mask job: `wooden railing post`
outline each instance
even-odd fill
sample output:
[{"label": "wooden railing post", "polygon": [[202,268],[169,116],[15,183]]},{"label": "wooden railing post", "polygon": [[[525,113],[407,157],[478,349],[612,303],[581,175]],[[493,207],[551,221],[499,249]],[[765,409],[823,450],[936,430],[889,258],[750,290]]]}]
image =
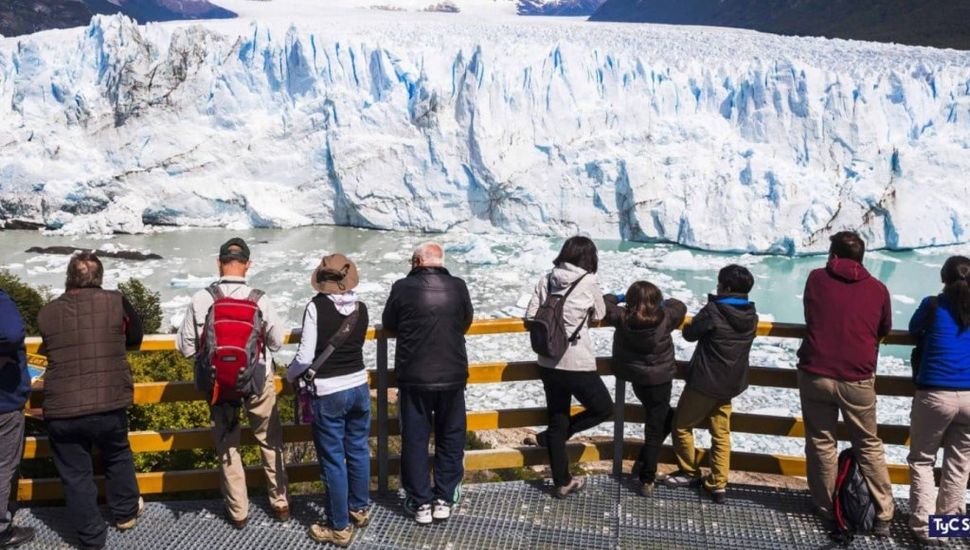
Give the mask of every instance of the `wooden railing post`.
[{"label": "wooden railing post", "polygon": [[377,404],[378,430],[377,437],[377,459],[378,489],[379,493],[384,494],[388,491],[389,483],[389,439],[388,426],[389,416],[388,395],[389,387],[388,364],[388,342],[386,334],[378,326],[377,344],[377,374],[376,378],[377,388],[376,400]]},{"label": "wooden railing post", "polygon": [[614,418],[613,465],[613,475],[617,477],[621,476],[623,468],[624,430],[624,420],[626,385],[626,382],[615,376],[615,395]]}]

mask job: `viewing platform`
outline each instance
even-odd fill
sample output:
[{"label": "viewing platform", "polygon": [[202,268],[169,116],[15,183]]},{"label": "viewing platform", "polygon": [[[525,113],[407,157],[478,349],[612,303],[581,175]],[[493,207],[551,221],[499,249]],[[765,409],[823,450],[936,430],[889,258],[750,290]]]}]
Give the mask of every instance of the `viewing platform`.
[{"label": "viewing platform", "polygon": [[[552,497],[549,483],[514,481],[463,486],[463,498],[449,521],[421,527],[404,515],[396,494],[374,495],[371,524],[355,533],[351,548],[366,549],[532,550],[537,549],[711,549],[770,550],[835,548],[820,521],[812,515],[808,492],[732,484],[727,505],[716,505],[698,489],[657,487],[653,497],[641,497],[625,475],[620,481],[610,475],[589,476],[586,489],[561,501]],[[306,536],[308,526],[322,517],[322,500],[317,496],[294,496],[290,522],[276,523],[263,498],[254,497],[249,526],[237,531],[225,521],[220,500],[160,502],[149,502],[139,524],[128,533],[110,529],[106,548],[138,550],[189,549],[276,550],[321,547]],[[29,549],[64,549],[72,539],[65,508],[40,506],[21,510],[18,523],[37,528],[38,537]],[[891,538],[857,537],[848,548],[857,549],[918,548],[906,525],[907,501],[898,500]]]},{"label": "viewing platform", "polygon": [[[561,501],[552,497],[549,482],[523,481],[464,485],[463,498],[448,523],[422,527],[403,515],[397,494],[391,490],[390,478],[398,473],[399,460],[389,443],[400,431],[388,397],[397,382],[389,360],[388,342],[395,335],[373,326],[367,337],[376,341],[376,368],[369,373],[375,404],[372,428],[372,474],[376,479],[372,523],[355,534],[353,548],[483,549],[636,548],[736,548],[740,549],[835,548],[820,520],[812,515],[808,492],[759,486],[730,485],[727,505],[717,505],[696,489],[657,488],[652,498],[639,496],[622,466],[635,458],[642,442],[624,435],[638,432],[644,414],[639,404],[625,403],[626,383],[615,380],[614,438],[569,443],[570,460],[581,463],[613,461],[613,475],[591,475],[585,491]],[[173,500],[180,492],[218,489],[217,470],[194,469],[138,473],[139,489],[152,500],[135,530],[123,533],[110,529],[107,549],[276,549],[317,547],[305,534],[310,523],[323,518],[321,495],[294,496],[291,521],[284,524],[273,521],[264,498],[254,495],[250,524],[238,532],[225,520],[220,500]],[[38,540],[27,548],[70,548],[76,542],[67,524],[67,511],[55,502],[63,493],[57,478],[20,479],[17,498],[23,503],[17,522],[38,528]],[[129,432],[133,453],[213,448],[209,428],[202,426],[190,429]],[[547,464],[546,449],[535,447],[504,447],[465,451],[465,471],[506,469]],[[469,431],[543,426],[548,422],[544,407],[467,411]],[[731,419],[732,432],[794,438],[805,436],[802,418],[735,411]],[[731,453],[732,470],[804,477],[805,457],[737,451]],[[471,364],[468,384],[501,384],[539,379],[539,366],[533,361]],[[136,383],[135,405],[204,401],[191,381]],[[916,548],[906,524],[908,505],[899,500],[890,538],[858,537],[850,548]],[[753,387],[783,388],[797,401],[796,369],[754,366],[748,379]],[[525,332],[521,319],[475,321],[468,336]],[[875,384],[879,395],[912,396],[913,388],[910,377],[879,375]],[[801,338],[806,328],[799,325],[761,323],[757,334],[777,338]],[[319,466],[314,461],[287,465],[290,483],[319,481]],[[909,425],[881,424],[877,429],[886,444],[909,445]],[[46,436],[27,437],[24,460],[50,457]],[[155,352],[175,349],[171,334],[146,337],[141,352]],[[284,424],[284,439],[287,443],[310,442],[309,425]],[[897,484],[909,483],[908,468],[902,464],[889,464],[890,479]],[[912,338],[895,330],[884,343],[911,346]],[[36,387],[29,406],[35,415],[44,401],[42,387]],[[252,487],[264,482],[258,467],[250,467],[246,475]],[[601,375],[613,375],[609,357],[598,358],[598,369]],[[290,395],[293,389],[277,378],[277,392]],[[287,335],[287,344],[299,342],[299,330]],[[670,447],[663,449],[661,462],[672,462]],[[244,427],[243,444],[253,443],[250,431]],[[40,341],[30,338],[27,349],[34,353]],[[849,437],[841,424],[836,437],[844,441]]]}]

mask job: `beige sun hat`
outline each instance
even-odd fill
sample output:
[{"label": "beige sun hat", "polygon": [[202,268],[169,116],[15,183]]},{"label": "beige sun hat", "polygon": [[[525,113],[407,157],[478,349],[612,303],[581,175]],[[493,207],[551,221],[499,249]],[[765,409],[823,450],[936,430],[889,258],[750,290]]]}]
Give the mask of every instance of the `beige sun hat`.
[{"label": "beige sun hat", "polygon": [[351,290],[357,286],[359,282],[358,272],[355,263],[342,254],[332,254],[322,258],[320,265],[315,269],[310,279],[311,285],[316,291],[325,294],[340,294]]}]

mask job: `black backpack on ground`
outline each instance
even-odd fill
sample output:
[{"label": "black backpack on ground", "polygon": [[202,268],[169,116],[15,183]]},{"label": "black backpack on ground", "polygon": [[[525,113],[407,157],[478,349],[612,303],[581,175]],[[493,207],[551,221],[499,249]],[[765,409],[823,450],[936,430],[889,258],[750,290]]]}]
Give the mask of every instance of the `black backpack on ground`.
[{"label": "black backpack on ground", "polygon": [[838,459],[838,472],[833,499],[833,505],[837,532],[832,533],[844,545],[848,545],[856,534],[863,534],[871,532],[874,526],[876,518],[876,509],[852,448],[847,448],[840,453]]},{"label": "black backpack on ground", "polygon": [[569,287],[563,295],[553,294],[552,289],[551,276],[548,282],[548,290],[546,299],[539,307],[533,319],[527,322],[532,349],[539,355],[557,360],[563,356],[570,345],[578,339],[578,336],[589,315],[588,311],[571,336],[567,336],[563,314],[564,305],[569,296],[576,287],[587,274],[583,274],[573,283]]},{"label": "black backpack on ground", "polygon": [[911,352],[911,357],[912,379],[915,384],[922,359],[925,352],[925,342],[926,334],[935,322],[938,308],[938,297],[934,296],[929,298],[928,304],[929,308],[927,315],[917,337],[917,341]]}]

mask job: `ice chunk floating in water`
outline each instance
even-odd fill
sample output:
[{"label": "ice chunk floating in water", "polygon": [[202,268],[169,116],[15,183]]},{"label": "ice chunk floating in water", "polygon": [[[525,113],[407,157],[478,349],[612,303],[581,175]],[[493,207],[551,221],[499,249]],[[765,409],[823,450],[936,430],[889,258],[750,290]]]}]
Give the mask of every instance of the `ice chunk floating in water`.
[{"label": "ice chunk floating in water", "polygon": [[833,228],[860,227],[872,247],[901,248],[964,242],[970,234],[967,174],[970,170],[970,52],[775,36],[746,31],[535,20],[492,22],[457,14],[451,19],[410,12],[380,16],[302,17],[298,28],[269,23],[234,22],[138,26],[123,17],[96,17],[88,28],[0,41],[0,219],[41,223],[63,232],[138,232],[151,224],[226,227],[283,227],[331,223],[377,228],[567,235],[582,231],[594,237],[670,241],[707,249],[791,253],[824,250]]}]

